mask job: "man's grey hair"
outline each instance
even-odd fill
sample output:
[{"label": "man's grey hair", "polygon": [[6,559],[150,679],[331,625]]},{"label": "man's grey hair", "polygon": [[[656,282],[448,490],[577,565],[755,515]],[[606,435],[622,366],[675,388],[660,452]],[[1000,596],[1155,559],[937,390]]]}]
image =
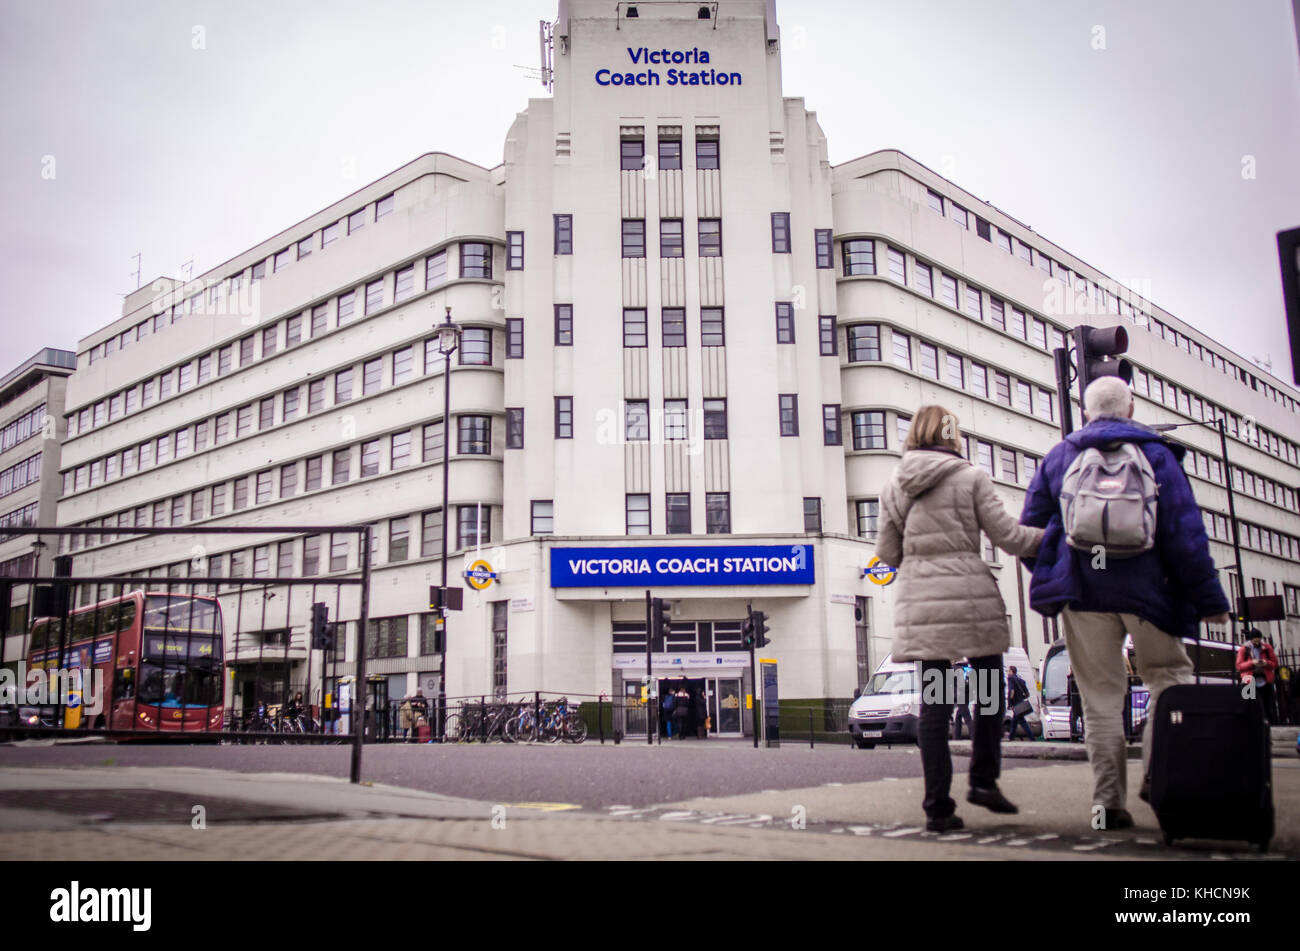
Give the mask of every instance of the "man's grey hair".
[{"label": "man's grey hair", "polygon": [[1086,390],[1084,396],[1084,409],[1090,421],[1106,417],[1125,419],[1129,418],[1134,404],[1134,396],[1128,384],[1118,377],[1106,376],[1093,381]]}]

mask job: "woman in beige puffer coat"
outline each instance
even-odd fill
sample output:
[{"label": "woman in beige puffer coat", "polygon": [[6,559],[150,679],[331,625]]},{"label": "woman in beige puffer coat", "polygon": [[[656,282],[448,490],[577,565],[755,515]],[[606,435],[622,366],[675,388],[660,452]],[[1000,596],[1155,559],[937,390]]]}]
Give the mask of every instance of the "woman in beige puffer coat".
[{"label": "woman in beige puffer coat", "polygon": [[1043,531],[1019,525],[997,494],[989,474],[960,457],[961,436],[955,416],[940,406],[921,407],[910,427],[902,460],[882,493],[876,553],[883,562],[899,569],[894,606],[893,660],[922,662],[922,702],[918,732],[926,783],[924,806],[931,832],[962,828],[950,795],[952,769],[947,736],[954,698],[951,661],[966,657],[974,670],[976,712],[968,801],[1002,813],[1018,811],[997,789],[1005,695],[1001,656],[1011,645],[1004,601],[980,547],[982,531],[998,547],[1020,557],[1036,554]]}]

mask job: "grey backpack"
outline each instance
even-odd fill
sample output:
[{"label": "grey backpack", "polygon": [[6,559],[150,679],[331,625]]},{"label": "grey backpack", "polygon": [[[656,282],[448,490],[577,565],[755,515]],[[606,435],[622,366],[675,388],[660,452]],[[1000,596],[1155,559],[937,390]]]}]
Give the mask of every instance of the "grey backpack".
[{"label": "grey backpack", "polygon": [[1109,557],[1121,559],[1133,557],[1153,549],[1155,542],[1158,487],[1149,461],[1137,444],[1120,442],[1103,448],[1089,447],[1077,456],[1064,475],[1060,498],[1063,523],[1067,544],[1076,549],[1094,551],[1099,545]]}]

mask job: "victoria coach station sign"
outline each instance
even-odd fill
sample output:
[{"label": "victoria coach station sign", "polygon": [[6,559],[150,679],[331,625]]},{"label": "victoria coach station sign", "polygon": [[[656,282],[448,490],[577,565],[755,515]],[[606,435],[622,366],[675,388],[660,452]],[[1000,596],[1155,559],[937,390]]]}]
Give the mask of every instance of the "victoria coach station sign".
[{"label": "victoria coach station sign", "polygon": [[815,580],[811,545],[789,546],[666,547],[662,548],[551,548],[551,588],[705,586],[812,585]]},{"label": "victoria coach station sign", "polygon": [[682,50],[635,48],[626,49],[629,64],[619,67],[602,67],[595,74],[595,82],[601,86],[738,86],[744,83],[742,73],[705,68],[711,63],[709,51],[696,48]]}]

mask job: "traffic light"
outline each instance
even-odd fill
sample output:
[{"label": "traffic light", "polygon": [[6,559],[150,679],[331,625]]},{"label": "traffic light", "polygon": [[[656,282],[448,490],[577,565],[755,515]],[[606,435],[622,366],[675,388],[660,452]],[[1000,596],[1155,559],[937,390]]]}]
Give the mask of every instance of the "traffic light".
[{"label": "traffic light", "polygon": [[671,618],[670,607],[664,599],[657,598],[652,600],[651,629],[652,648],[653,652],[661,653],[666,650],[666,643],[671,631]]},{"label": "traffic light", "polygon": [[742,623],[743,646],[747,649],[752,649],[756,646],[754,616],[752,610]]},{"label": "traffic light", "polygon": [[329,623],[329,615],[327,605],[322,602],[312,603],[311,614],[311,638],[312,648],[326,651],[334,649],[335,633],[335,626]]},{"label": "traffic light", "polygon": [[755,611],[752,615],[752,626],[755,642],[754,647],[760,649],[767,646],[770,642],[766,635],[770,630],[767,621],[767,617],[765,613],[761,611]]},{"label": "traffic light", "polygon": [[1073,332],[1076,354],[1079,403],[1083,406],[1086,389],[1093,381],[1106,376],[1118,377],[1130,385],[1133,378],[1133,365],[1121,356],[1128,350],[1128,335],[1126,329],[1121,326],[1098,328],[1082,325],[1075,328]]}]

